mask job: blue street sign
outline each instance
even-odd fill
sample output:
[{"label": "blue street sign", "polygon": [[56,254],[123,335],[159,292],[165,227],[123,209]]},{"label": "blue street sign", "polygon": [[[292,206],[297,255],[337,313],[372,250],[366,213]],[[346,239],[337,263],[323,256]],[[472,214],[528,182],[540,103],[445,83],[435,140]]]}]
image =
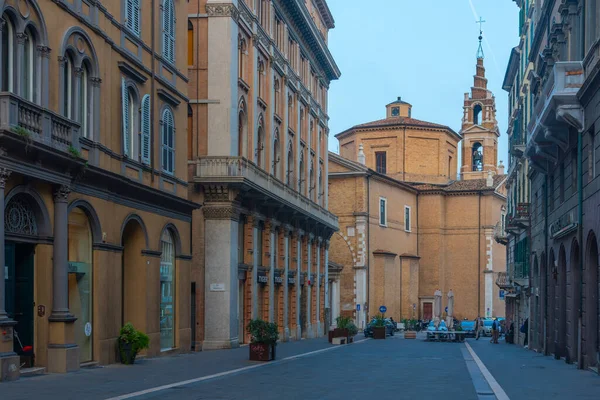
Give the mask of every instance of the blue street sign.
[{"label": "blue street sign", "polygon": [[499,298],[502,300],[506,299],[505,298],[505,291],[503,290],[499,290]]},{"label": "blue street sign", "polygon": [[447,314],[448,310],[448,307],[445,307],[445,311]]},{"label": "blue street sign", "polygon": [[361,308],[359,303],[358,305],[357,303],[356,307],[356,311],[360,311]]},{"label": "blue street sign", "polygon": [[381,314],[382,313],[385,313],[387,310],[386,306],[380,306],[379,310]]}]

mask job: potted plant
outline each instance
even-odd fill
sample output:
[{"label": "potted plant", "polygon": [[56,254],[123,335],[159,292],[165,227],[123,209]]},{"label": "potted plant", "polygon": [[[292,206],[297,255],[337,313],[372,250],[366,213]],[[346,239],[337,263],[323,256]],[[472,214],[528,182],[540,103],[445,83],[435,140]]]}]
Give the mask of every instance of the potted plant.
[{"label": "potted plant", "polygon": [[373,332],[373,339],[385,339],[386,337],[385,317],[381,314],[378,314],[374,319]]},{"label": "potted plant", "polygon": [[260,319],[250,320],[246,328],[251,337],[249,347],[249,356],[251,361],[270,361],[275,359],[275,350],[277,342],[279,338],[279,333],[277,324],[264,321]]},{"label": "potted plant", "polygon": [[343,337],[347,338],[350,336],[349,333],[349,326],[352,322],[352,320],[348,317],[346,317],[340,316],[336,318],[336,324],[337,326],[333,331],[331,338]]},{"label": "potted plant", "polygon": [[128,321],[120,330],[118,341],[118,346],[121,363],[128,365],[133,364],[137,355],[141,350],[149,348],[149,337],[141,331],[136,330],[132,324]]},{"label": "potted plant", "polygon": [[352,343],[353,342],[354,336],[358,334],[358,328],[351,320],[347,326],[348,334],[348,343]]},{"label": "potted plant", "polygon": [[411,320],[407,320],[405,326],[404,338],[407,339],[416,339],[416,327],[419,321],[412,319]]}]

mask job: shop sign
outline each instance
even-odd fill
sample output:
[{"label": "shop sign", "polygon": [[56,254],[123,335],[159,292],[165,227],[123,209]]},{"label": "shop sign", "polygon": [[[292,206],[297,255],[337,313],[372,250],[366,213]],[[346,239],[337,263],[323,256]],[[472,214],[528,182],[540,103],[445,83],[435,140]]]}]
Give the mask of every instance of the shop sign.
[{"label": "shop sign", "polygon": [[274,283],[278,285],[284,284],[283,283],[283,277],[280,275],[275,275],[274,279]]},{"label": "shop sign", "polygon": [[562,237],[573,231],[577,228],[578,224],[574,219],[573,213],[570,212],[559,217],[555,222],[550,225],[550,235],[553,239]]},{"label": "shop sign", "polygon": [[257,283],[263,284],[267,284],[268,282],[268,276],[263,272],[259,272],[257,278]]},{"label": "shop sign", "polygon": [[297,282],[296,281],[295,277],[291,276],[289,276],[288,279],[288,285],[293,285]]}]

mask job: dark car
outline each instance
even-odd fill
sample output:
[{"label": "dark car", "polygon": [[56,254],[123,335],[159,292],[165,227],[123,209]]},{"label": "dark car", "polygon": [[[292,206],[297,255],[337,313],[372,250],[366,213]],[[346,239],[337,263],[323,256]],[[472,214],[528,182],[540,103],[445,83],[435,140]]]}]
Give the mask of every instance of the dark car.
[{"label": "dark car", "polygon": [[[394,336],[395,327],[396,327],[394,323],[388,319],[386,318],[385,320],[386,336],[391,335],[389,336]],[[367,324],[366,328],[364,330],[364,336],[367,337],[372,337],[373,335],[373,328],[375,324],[375,320],[372,320],[371,322]]]},{"label": "dark car", "polygon": [[465,337],[474,337],[476,336],[475,327],[475,321],[467,320],[465,320],[460,322],[460,326],[465,333],[466,331]]}]

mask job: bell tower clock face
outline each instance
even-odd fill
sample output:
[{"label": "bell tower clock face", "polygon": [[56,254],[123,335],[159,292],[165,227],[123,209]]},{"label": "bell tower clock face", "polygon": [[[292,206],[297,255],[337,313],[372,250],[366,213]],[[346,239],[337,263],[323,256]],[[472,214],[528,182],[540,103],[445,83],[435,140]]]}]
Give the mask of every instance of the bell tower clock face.
[{"label": "bell tower clock face", "polygon": [[391,111],[391,115],[395,117],[399,116],[399,107],[393,107]]}]

